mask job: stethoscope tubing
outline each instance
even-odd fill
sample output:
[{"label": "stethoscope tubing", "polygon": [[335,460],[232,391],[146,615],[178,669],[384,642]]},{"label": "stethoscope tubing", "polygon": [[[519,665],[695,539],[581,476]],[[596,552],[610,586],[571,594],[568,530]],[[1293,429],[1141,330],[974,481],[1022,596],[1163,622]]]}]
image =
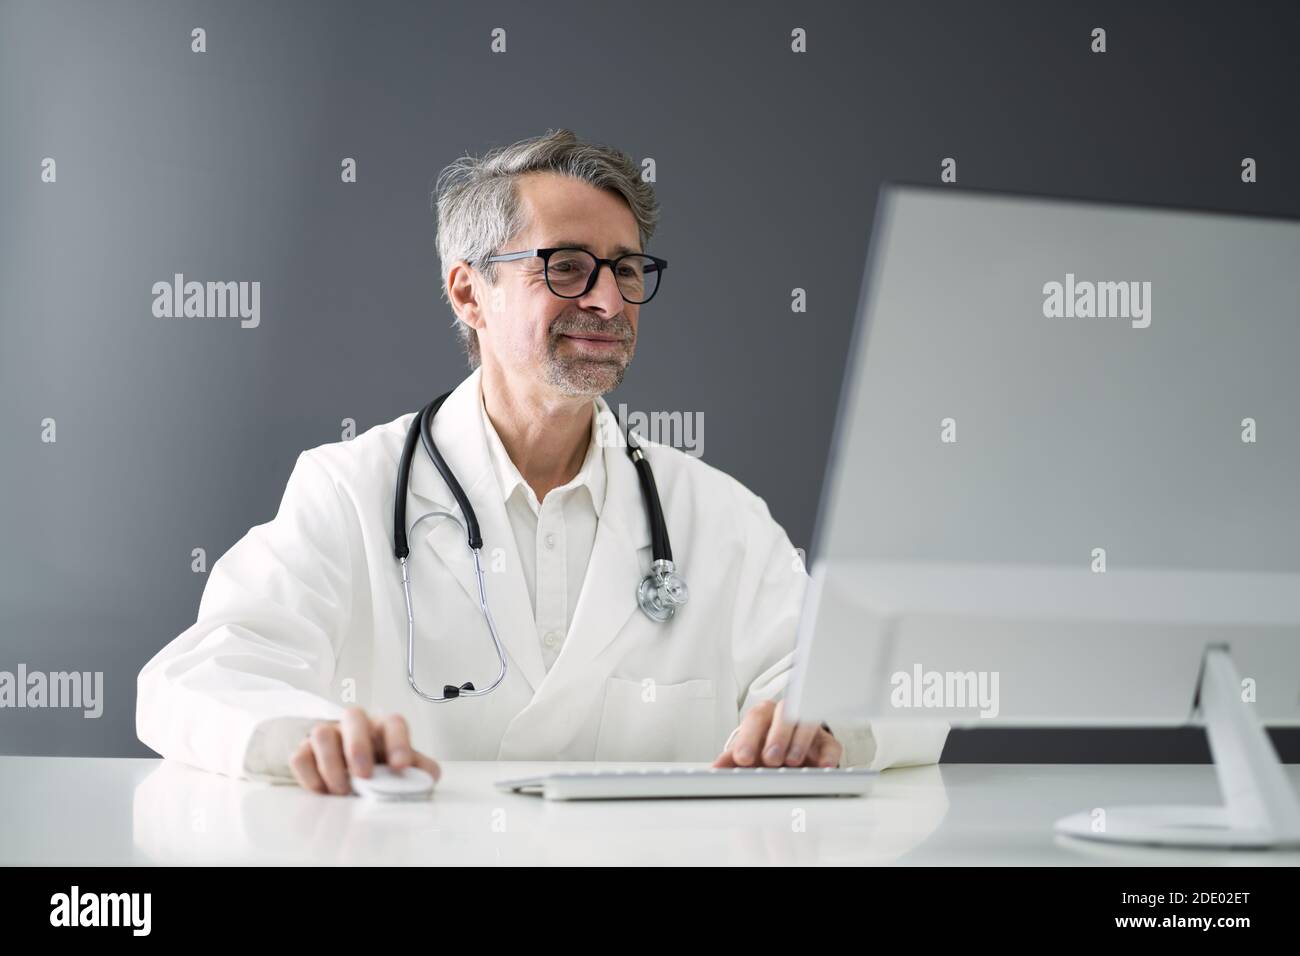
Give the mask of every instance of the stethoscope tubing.
[{"label": "stethoscope tubing", "polygon": [[[432,419],[452,392],[448,391],[424,407],[417,415],[406,435],[398,470],[394,509],[394,554],[400,564],[408,623],[407,672],[408,682],[415,693],[425,700],[440,703],[464,697],[482,696],[494,690],[506,676],[508,663],[487,599],[481,560],[482,538],[477,518],[469,499],[437,447],[432,435]],[[487,622],[500,665],[497,675],[488,686],[478,689],[470,683],[444,686],[442,697],[428,694],[420,688],[415,678],[414,623],[408,563],[410,553],[409,540],[419,522],[431,517],[449,517],[463,528],[473,557],[480,608]],[[646,615],[659,622],[670,620],[678,607],[686,602],[686,585],[675,572],[665,518],[654,477],[646,456],[629,431],[627,435],[627,452],[637,471],[651,531],[653,560],[651,573],[638,586],[638,601]],[[465,520],[448,511],[433,511],[419,517],[408,529],[405,523],[409,478],[417,443],[422,443],[429,458],[449,489]],[[654,602],[655,594],[662,598],[668,594],[666,608]]]}]

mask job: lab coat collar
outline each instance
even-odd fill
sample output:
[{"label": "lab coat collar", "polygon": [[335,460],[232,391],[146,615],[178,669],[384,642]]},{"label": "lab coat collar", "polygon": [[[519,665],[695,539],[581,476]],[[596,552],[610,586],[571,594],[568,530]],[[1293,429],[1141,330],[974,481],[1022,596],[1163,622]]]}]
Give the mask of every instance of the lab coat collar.
[{"label": "lab coat collar", "polygon": [[[433,422],[433,436],[440,451],[475,509],[483,541],[482,562],[488,606],[515,673],[522,675],[536,694],[546,682],[563,686],[566,674],[577,676],[614,639],[637,606],[636,588],[651,566],[650,530],[638,477],[613,414],[602,397],[596,399],[599,412],[598,447],[604,459],[606,486],[591,557],[567,638],[550,672],[546,669],[515,540],[491,461],[481,413],[481,365],[462,381],[444,402]],[[461,526],[451,520],[432,518],[425,522],[423,540],[459,582],[469,598],[478,605],[478,587],[471,553]],[[461,518],[456,502],[420,444],[413,459],[409,491],[424,504],[408,503],[408,525],[430,509],[447,510]],[[667,498],[668,489],[660,485],[660,492]]]},{"label": "lab coat collar", "polygon": [[[576,476],[570,482],[574,489],[584,485],[589,493],[595,514],[599,518],[604,502],[606,483],[604,460],[601,443],[603,426],[599,402],[592,400],[593,412],[588,444],[584,459]],[[525,480],[506,450],[486,410],[482,399],[480,382],[480,412],[490,458],[502,491],[502,500],[508,502],[521,486],[529,507],[536,511]]]}]

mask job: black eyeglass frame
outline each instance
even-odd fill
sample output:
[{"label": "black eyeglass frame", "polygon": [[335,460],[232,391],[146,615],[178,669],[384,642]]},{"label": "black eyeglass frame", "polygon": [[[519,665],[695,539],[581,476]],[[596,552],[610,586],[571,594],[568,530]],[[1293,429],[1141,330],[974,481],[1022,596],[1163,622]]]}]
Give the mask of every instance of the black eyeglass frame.
[{"label": "black eyeglass frame", "polygon": [[[484,264],[496,262],[516,260],[540,256],[543,260],[544,276],[549,290],[558,297],[569,299],[580,298],[589,293],[596,283],[602,265],[608,265],[613,275],[621,296],[627,303],[642,305],[652,300],[662,283],[657,280],[654,291],[644,300],[635,302],[627,298],[618,284],[616,266],[622,259],[637,256],[653,261],[661,278],[668,264],[664,259],[644,253],[626,253],[613,259],[597,257],[588,250],[570,246],[541,248],[491,256],[479,262]],[[558,251],[574,251],[586,253],[597,262],[589,277],[586,287],[580,292],[574,295],[563,295],[555,291],[549,280],[549,258]],[[469,265],[474,266],[474,262],[470,260]]]}]

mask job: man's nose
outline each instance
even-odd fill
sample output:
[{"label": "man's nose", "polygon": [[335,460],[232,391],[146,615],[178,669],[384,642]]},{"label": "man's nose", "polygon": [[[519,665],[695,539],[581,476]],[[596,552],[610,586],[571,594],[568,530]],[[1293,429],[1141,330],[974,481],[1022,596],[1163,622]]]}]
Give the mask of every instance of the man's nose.
[{"label": "man's nose", "polygon": [[578,300],[588,307],[599,307],[608,315],[618,315],[626,304],[618,287],[612,266],[607,263],[600,263],[597,267],[596,279],[591,289]]}]

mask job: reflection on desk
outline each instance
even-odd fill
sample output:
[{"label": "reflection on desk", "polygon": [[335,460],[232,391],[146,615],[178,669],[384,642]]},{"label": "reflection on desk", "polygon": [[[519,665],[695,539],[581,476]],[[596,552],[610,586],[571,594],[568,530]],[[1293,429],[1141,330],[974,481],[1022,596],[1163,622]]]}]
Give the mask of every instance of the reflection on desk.
[{"label": "reflection on desk", "polygon": [[[1053,835],[1052,825],[1060,816],[1094,807],[1122,804],[1219,802],[1213,768],[1207,765],[934,765],[882,771],[869,797],[559,802],[494,790],[494,781],[546,770],[581,769],[590,763],[446,762],[432,801],[410,804],[382,804],[353,797],[322,796],[291,786],[241,781],[154,759],[0,757],[0,864],[70,865],[174,864],[477,865],[841,865],[850,864],[957,865],[1300,865],[1298,852],[1248,851],[1218,852],[1098,846]],[[1293,785],[1300,784],[1300,766],[1287,767]]]}]

